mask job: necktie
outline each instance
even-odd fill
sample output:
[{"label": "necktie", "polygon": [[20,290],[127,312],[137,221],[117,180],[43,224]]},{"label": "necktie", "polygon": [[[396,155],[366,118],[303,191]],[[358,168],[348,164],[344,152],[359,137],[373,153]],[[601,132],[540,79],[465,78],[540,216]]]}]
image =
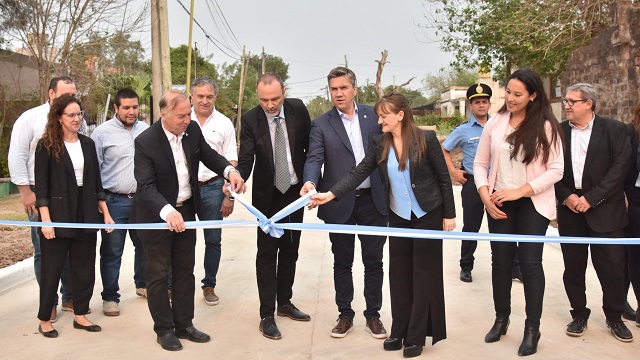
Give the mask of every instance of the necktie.
[{"label": "necktie", "polygon": [[290,176],[288,166],[286,148],[286,141],[282,127],[283,118],[279,117],[275,119],[276,123],[275,142],[274,146],[275,178],[275,186],[283,195],[290,187]]}]

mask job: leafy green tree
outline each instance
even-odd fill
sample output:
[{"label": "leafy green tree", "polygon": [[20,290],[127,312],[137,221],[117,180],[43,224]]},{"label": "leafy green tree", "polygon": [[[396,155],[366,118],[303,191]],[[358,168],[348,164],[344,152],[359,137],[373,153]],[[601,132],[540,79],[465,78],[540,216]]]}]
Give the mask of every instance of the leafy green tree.
[{"label": "leafy green tree", "polygon": [[323,114],[333,107],[333,105],[331,101],[321,96],[317,96],[317,97],[311,100],[306,106],[312,120]]},{"label": "leafy green tree", "polygon": [[370,83],[363,86],[358,86],[358,90],[357,97],[356,101],[360,103],[370,105],[374,105],[379,98],[378,93],[373,83]]},{"label": "leafy green tree", "polygon": [[430,101],[423,96],[421,92],[417,90],[407,89],[403,87],[398,88],[393,86],[394,85],[390,85],[384,88],[384,94],[394,90],[404,95],[408,100],[411,106],[412,107],[416,107],[420,106],[425,105]]},{"label": "leafy green tree", "polygon": [[[181,45],[178,47],[170,49],[171,75],[173,84],[186,84],[187,55],[188,49],[187,45]],[[191,73],[194,81],[196,75],[199,76],[208,76],[214,79],[218,79],[218,74],[215,65],[210,62],[211,56],[203,57],[200,53],[196,58],[197,70],[192,63]],[[192,62],[194,61],[194,55],[192,51]]]},{"label": "leafy green tree", "polygon": [[568,1],[546,0],[423,0],[425,7],[426,27],[435,30],[435,35],[443,50],[453,53],[456,57],[452,64],[457,68],[464,68],[480,66],[487,69],[495,69],[496,64],[503,66],[503,74],[509,74],[512,67],[530,67],[538,71],[543,76],[560,74],[564,69],[567,61],[573,50],[590,42],[593,37],[610,23],[611,0],[576,0]]},{"label": "leafy green tree", "polygon": [[[289,78],[288,74],[289,64],[285,63],[281,57],[276,56],[268,54],[265,54],[265,71],[277,74],[286,82]],[[262,55],[253,55],[248,59],[249,66],[253,67],[258,75],[262,72]]]},{"label": "leafy green tree", "polygon": [[422,81],[423,87],[427,93],[427,96],[425,104],[435,100],[439,98],[442,91],[452,86],[472,86],[477,80],[477,74],[476,70],[470,69],[466,69],[448,68],[450,69],[441,68],[438,72],[427,74],[425,78]]}]

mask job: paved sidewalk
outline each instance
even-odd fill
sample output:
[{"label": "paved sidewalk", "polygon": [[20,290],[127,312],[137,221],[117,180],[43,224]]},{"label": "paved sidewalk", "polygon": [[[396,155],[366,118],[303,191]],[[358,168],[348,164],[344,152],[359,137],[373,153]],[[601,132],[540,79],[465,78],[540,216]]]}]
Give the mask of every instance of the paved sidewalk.
[{"label": "paved sidewalk", "polygon": [[[294,304],[313,318],[310,322],[296,322],[287,318],[275,317],[283,337],[280,341],[265,339],[259,331],[259,306],[255,274],[255,229],[223,229],[223,251],[216,292],[220,297],[220,304],[212,307],[204,303],[199,287],[203,274],[202,259],[204,251],[202,232],[198,231],[196,267],[195,326],[213,336],[210,343],[198,344],[183,340],[184,350],[175,353],[162,350],[156,342],[146,301],[136,296],[133,281],[133,246],[127,243],[121,271],[121,316],[108,318],[102,314],[101,287],[98,265],[96,269],[97,278],[89,318],[104,328],[100,334],[72,329],[72,313],[58,311],[59,320],[54,325],[61,335],[56,339],[46,339],[37,332],[38,286],[33,278],[0,294],[0,359],[115,359],[119,358],[172,359],[212,358],[218,359],[402,359],[402,352],[384,352],[381,341],[373,338],[364,329],[363,268],[360,258],[357,254],[354,268],[355,298],[353,307],[357,314],[354,331],[343,339],[332,339],[329,334],[337,319],[337,311],[334,301],[332,270],[333,259],[327,233],[306,232],[302,235],[293,300]],[[474,283],[467,284],[458,280],[460,241],[446,241],[444,248],[444,268],[448,338],[432,347],[429,339],[421,358],[438,359],[516,359],[524,325],[524,308],[522,283],[513,282],[511,328],[500,342],[489,344],[484,343],[484,336],[493,323],[494,317],[491,289],[490,250],[488,243],[480,243],[476,252],[476,266],[473,272]],[[640,329],[631,322],[625,322],[636,338],[633,343],[622,343],[614,339],[606,327],[601,307],[601,289],[591,265],[588,273],[587,284],[589,292],[588,301],[593,311],[586,334],[580,338],[572,338],[565,335],[566,324],[570,321],[569,306],[562,284],[563,263],[559,245],[547,245],[543,254],[547,282],[538,353],[532,358],[543,359],[638,359],[640,352]],[[385,278],[382,320],[388,331],[391,326],[388,282]],[[231,219],[250,219],[249,213],[237,204]],[[461,227],[460,187],[454,187],[458,204],[458,231]],[[320,223],[314,211],[305,211],[305,222]],[[385,271],[389,267],[385,253]]]}]

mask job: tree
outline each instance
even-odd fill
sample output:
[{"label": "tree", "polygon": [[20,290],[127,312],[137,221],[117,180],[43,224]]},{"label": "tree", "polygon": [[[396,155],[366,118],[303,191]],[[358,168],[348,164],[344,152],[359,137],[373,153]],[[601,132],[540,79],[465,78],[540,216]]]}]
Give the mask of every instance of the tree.
[{"label": "tree", "polygon": [[[281,57],[276,56],[268,54],[265,54],[265,68],[266,72],[274,73],[280,76],[285,83],[289,78],[288,74],[289,64],[285,63]],[[262,55],[252,55],[249,59],[249,65],[255,69],[257,74],[261,74],[262,68]]]},{"label": "tree", "polygon": [[317,96],[309,102],[306,106],[312,120],[323,114],[333,107],[333,105],[331,101],[321,96]]},{"label": "tree", "polygon": [[400,93],[406,97],[410,104],[412,108],[418,107],[429,103],[429,100],[423,96],[421,92],[417,90],[407,89],[403,87],[396,87],[391,85],[384,88],[384,94],[394,90]]},{"label": "tree", "polygon": [[440,96],[441,92],[453,86],[465,86],[467,87],[473,85],[477,80],[477,72],[472,69],[462,69],[450,68],[448,69],[442,68],[436,73],[429,73],[422,81],[423,87],[426,91],[428,96],[426,103],[438,99]]},{"label": "tree", "polygon": [[[9,6],[11,11],[0,11],[0,24],[5,29],[4,36],[7,40],[22,41],[26,47],[25,52],[36,59],[38,65],[40,94],[41,98],[45,98],[51,74],[71,74],[76,46],[88,47],[90,43],[104,43],[116,33],[126,34],[138,28],[147,16],[149,7],[147,2],[137,10],[132,10],[128,0],[3,0],[3,6]],[[114,14],[118,14],[118,21],[114,25]],[[80,66],[86,66],[83,62]]]},{"label": "tree", "polygon": [[542,76],[557,75],[563,71],[567,61],[573,50],[586,44],[601,30],[610,23],[609,6],[610,0],[572,0],[568,1],[546,0],[424,0],[426,22],[423,26],[435,30],[435,34],[443,50],[454,53],[456,57],[452,64],[457,68],[466,68],[479,66],[486,69],[495,69],[495,66],[503,66],[504,74],[509,74],[512,67],[530,67],[539,72]]},{"label": "tree", "polygon": [[[172,82],[175,84],[186,84],[187,53],[188,49],[187,45],[181,45],[178,47],[170,49],[170,55]],[[192,63],[192,76],[198,76],[208,76],[214,79],[218,79],[218,74],[215,65],[209,62],[211,56],[205,57],[200,54],[196,57],[197,73],[193,71],[194,68]]]}]

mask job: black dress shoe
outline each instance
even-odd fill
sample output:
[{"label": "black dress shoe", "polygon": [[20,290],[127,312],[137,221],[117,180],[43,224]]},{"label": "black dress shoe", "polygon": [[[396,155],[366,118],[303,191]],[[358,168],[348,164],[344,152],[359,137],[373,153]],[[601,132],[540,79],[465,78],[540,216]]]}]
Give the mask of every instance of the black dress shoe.
[{"label": "black dress shoe", "polygon": [[423,345],[405,345],[403,352],[403,357],[407,358],[416,357],[421,355],[423,349]]},{"label": "black dress shoe", "polygon": [[156,341],[160,344],[163,349],[170,351],[175,351],[182,350],[183,348],[180,341],[179,340],[173,332],[168,332],[168,333],[162,336],[158,336]]},{"label": "black dress shoe", "polygon": [[57,338],[59,334],[57,330],[56,329],[52,329],[54,330],[44,332],[41,327],[41,325],[38,326],[38,330],[44,337],[51,338]]},{"label": "black dress shoe", "polygon": [[402,349],[402,338],[388,337],[389,338],[385,339],[383,344],[384,350],[389,351],[396,351]]},{"label": "black dress shoe", "polygon": [[506,335],[509,324],[509,318],[501,318],[496,318],[493,326],[490,330],[485,337],[485,342],[490,343],[499,341],[502,335]]},{"label": "black dress shoe", "polygon": [[73,327],[76,329],[80,329],[85,330],[89,332],[99,332],[101,331],[101,327],[98,325],[94,324],[85,326],[86,325],[81,325],[74,320],[73,323]]},{"label": "black dress shoe", "polygon": [[618,340],[624,342],[629,342],[633,341],[633,336],[631,332],[621,320],[614,321],[606,320],[606,325],[611,331],[614,337]]},{"label": "black dress shoe", "polygon": [[518,353],[519,356],[526,356],[531,355],[536,353],[538,344],[541,334],[539,328],[532,326],[528,326],[525,328],[523,340],[519,348]]},{"label": "black dress shoe", "polygon": [[285,316],[297,321],[310,321],[310,316],[307,314],[302,312],[295,306],[291,303],[288,303],[277,308],[277,316]]},{"label": "black dress shoe", "polygon": [[275,320],[273,316],[268,316],[260,321],[259,329],[266,338],[277,340],[281,339],[281,334],[278,329],[276,325]]},{"label": "black dress shoe", "polygon": [[469,283],[472,282],[472,278],[471,271],[469,270],[461,270],[460,273],[460,279],[461,281]]},{"label": "black dress shoe", "polygon": [[629,301],[625,301],[625,303],[622,314],[622,317],[627,320],[634,321],[636,320],[636,310],[634,310],[628,302]]},{"label": "black dress shoe", "polygon": [[198,330],[193,326],[190,326],[185,329],[181,330],[175,330],[175,334],[177,338],[182,339],[187,339],[193,342],[201,343],[205,343],[211,340],[210,336],[205,333]]}]

